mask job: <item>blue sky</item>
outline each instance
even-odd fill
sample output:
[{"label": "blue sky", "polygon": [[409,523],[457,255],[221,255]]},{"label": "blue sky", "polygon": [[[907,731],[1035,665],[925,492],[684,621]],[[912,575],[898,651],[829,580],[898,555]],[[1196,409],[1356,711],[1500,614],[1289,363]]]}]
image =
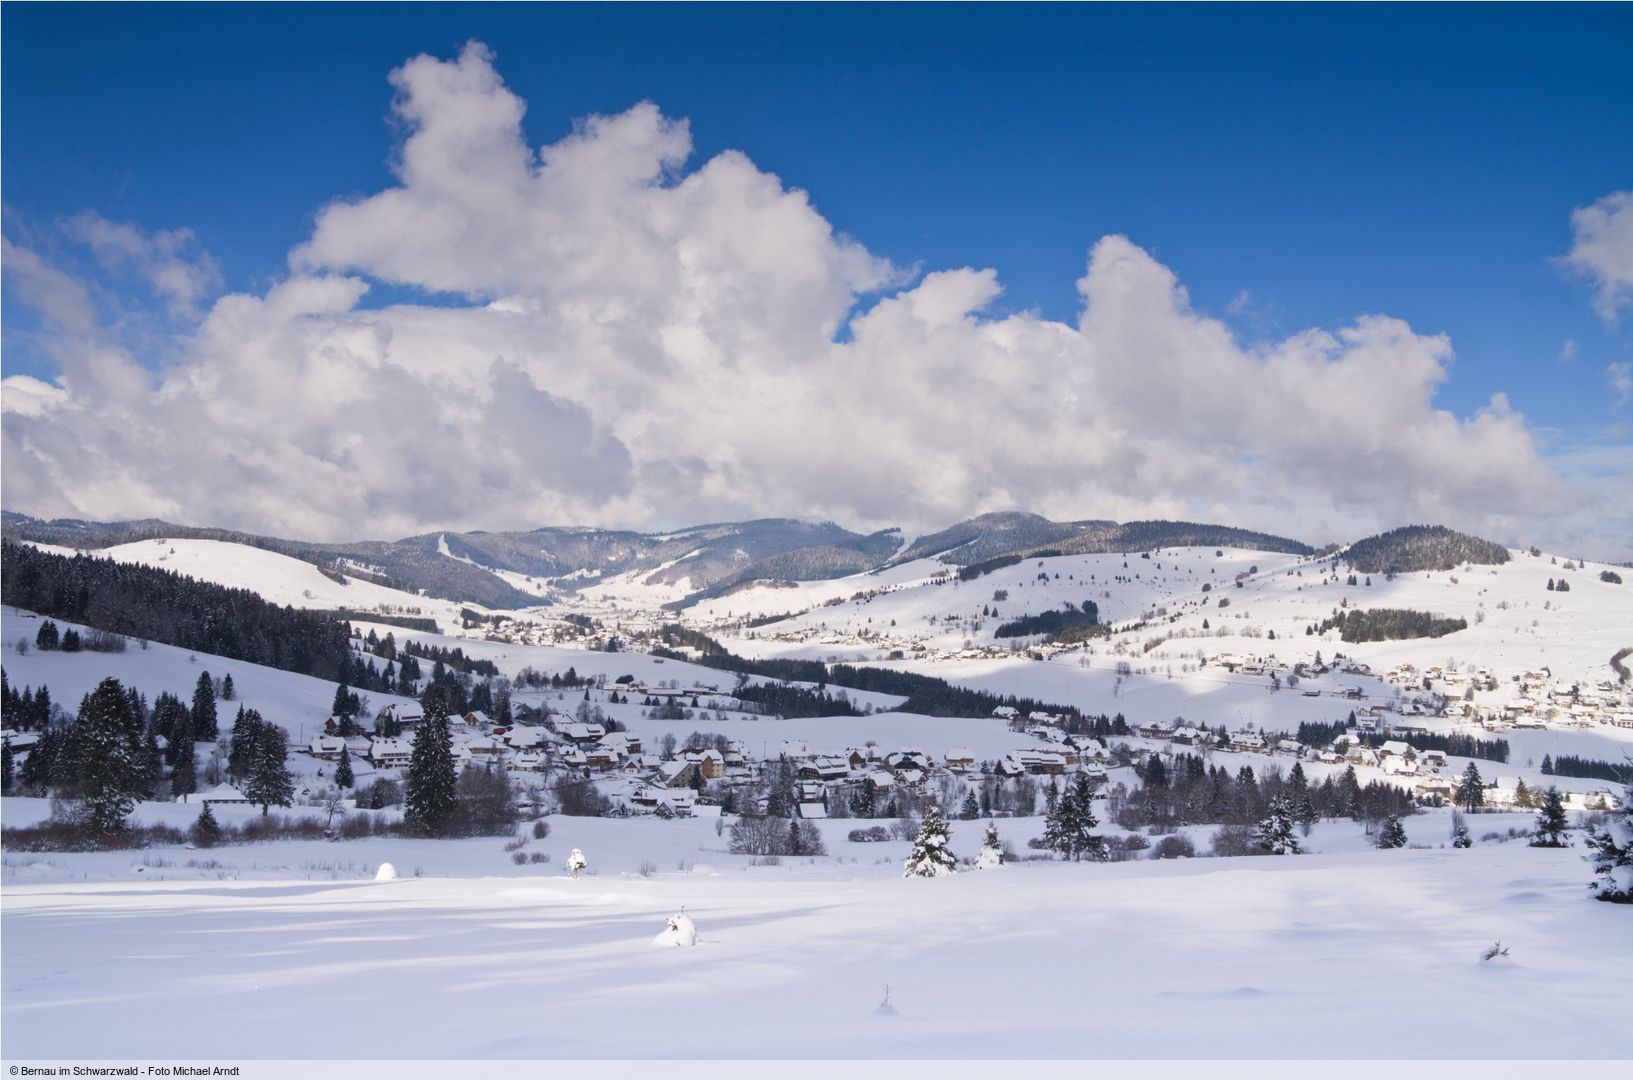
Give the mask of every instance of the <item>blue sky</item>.
[{"label": "blue sky", "polygon": [[[1593,281],[1565,266],[1573,211],[1633,185],[1633,9],[1625,5],[1468,7],[914,6],[96,6],[11,4],[4,12],[3,190],[7,239],[88,280],[128,319],[153,298],[60,236],[59,223],[85,211],[148,231],[189,228],[219,269],[218,291],[262,293],[289,275],[288,253],[313,235],[315,215],[333,199],[363,199],[394,184],[390,162],[406,131],[392,116],[387,74],[420,52],[448,60],[470,39],[487,43],[504,84],[527,105],[523,133],[532,148],[561,140],[579,118],[648,102],[691,125],[690,170],[731,148],[808,197],[831,227],[900,269],[994,268],[1005,290],[985,314],[1034,310],[1048,320],[1075,321],[1086,253],[1103,235],[1122,234],[1178,276],[1198,311],[1227,322],[1247,348],[1380,312],[1404,320],[1420,335],[1448,334],[1457,358],[1433,405],[1466,419],[1502,391],[1544,450],[1626,445],[1633,405],[1610,388],[1607,372],[1633,356],[1633,318],[1596,314]],[[57,362],[35,334],[39,317],[7,287],[4,370],[50,380]],[[402,300],[460,302],[377,274],[364,309]],[[173,320],[132,353],[151,368],[174,357]]]}]

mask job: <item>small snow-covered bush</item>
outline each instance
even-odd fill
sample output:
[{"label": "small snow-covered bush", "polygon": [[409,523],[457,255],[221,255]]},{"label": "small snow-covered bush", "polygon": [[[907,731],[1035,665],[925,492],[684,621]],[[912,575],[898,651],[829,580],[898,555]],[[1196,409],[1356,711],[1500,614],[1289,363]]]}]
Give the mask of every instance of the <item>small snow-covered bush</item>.
[{"label": "small snow-covered bush", "polygon": [[862,843],[889,841],[891,832],[882,826],[873,826],[865,829],[853,829],[848,834],[848,841]]},{"label": "small snow-covered bush", "polygon": [[1150,857],[1156,859],[1193,858],[1196,854],[1195,845],[1188,837],[1177,834],[1172,834],[1161,838],[1152,850]]}]

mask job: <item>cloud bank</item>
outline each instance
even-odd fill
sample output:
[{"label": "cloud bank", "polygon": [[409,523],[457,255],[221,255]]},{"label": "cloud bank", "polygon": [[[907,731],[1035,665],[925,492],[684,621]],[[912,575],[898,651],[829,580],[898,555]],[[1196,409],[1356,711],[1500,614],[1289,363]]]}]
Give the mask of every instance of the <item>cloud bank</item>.
[{"label": "cloud bank", "polygon": [[[1125,236],[1102,237],[1088,252],[1076,324],[986,312],[1002,290],[995,271],[963,267],[910,276],[834,230],[805,196],[735,151],[692,165],[689,126],[648,104],[582,121],[565,138],[535,150],[522,137],[523,102],[505,87],[486,48],[473,43],[451,62],[421,55],[391,74],[404,137],[388,190],[322,208],[309,239],[289,254],[287,278],[261,295],[212,296],[213,265],[179,257],[186,233],[146,233],[87,216],[68,230],[109,265],[140,272],[172,315],[196,311],[157,374],[95,312],[82,286],[31,249],[6,244],[8,286],[43,314],[61,374],[55,385],[15,376],[4,381],[5,503],[34,514],[106,518],[151,515],[315,538],[397,536],[437,529],[574,523],[655,527],[752,515],[822,516],[856,527],[931,528],[986,509],[1024,508],[1059,518],[1181,516],[1263,528],[1322,542],[1408,521],[1444,522],[1505,540],[1571,538],[1633,534],[1633,521],[1607,510],[1600,489],[1626,475],[1562,478],[1545,462],[1534,433],[1501,395],[1467,418],[1433,406],[1453,358],[1450,342],[1379,314],[1269,342],[1241,342],[1222,322],[1194,309],[1175,274]],[[424,291],[428,303],[367,307],[371,282]]]}]

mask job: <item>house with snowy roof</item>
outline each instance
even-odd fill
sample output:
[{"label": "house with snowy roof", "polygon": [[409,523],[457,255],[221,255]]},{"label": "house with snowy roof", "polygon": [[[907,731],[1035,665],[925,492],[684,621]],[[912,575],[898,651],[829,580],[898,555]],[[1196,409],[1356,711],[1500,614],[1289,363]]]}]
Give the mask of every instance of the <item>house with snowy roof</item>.
[{"label": "house with snowy roof", "polygon": [[250,803],[249,798],[241,791],[229,783],[222,783],[198,795],[199,802],[228,805],[241,804],[246,805]]},{"label": "house with snowy roof", "polygon": [[416,705],[393,703],[382,709],[378,715],[378,719],[391,721],[398,725],[400,729],[406,732],[410,731],[423,721],[423,711]]},{"label": "house with snowy roof", "polygon": [[409,765],[412,754],[412,746],[408,739],[397,737],[378,737],[370,741],[368,756],[370,761],[378,768],[405,768]]},{"label": "house with snowy roof", "polygon": [[948,750],[943,758],[946,768],[955,772],[966,772],[975,768],[976,758],[974,751],[966,747],[955,747]]},{"label": "house with snowy roof", "polygon": [[310,740],[307,749],[311,757],[327,760],[338,760],[342,751],[347,748],[345,740],[337,736],[320,735]]}]

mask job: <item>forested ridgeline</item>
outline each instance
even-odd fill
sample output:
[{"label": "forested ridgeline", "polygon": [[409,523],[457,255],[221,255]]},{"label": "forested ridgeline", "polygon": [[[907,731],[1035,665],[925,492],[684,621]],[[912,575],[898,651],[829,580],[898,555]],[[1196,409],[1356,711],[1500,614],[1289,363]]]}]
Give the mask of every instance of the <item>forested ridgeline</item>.
[{"label": "forested ridgeline", "polygon": [[327,679],[338,678],[349,661],[348,634],[343,624],[329,616],[270,604],[254,592],[201,582],[172,571],[81,555],[63,556],[7,541],[0,545],[0,601],[45,616],[81,623],[92,628]]}]

